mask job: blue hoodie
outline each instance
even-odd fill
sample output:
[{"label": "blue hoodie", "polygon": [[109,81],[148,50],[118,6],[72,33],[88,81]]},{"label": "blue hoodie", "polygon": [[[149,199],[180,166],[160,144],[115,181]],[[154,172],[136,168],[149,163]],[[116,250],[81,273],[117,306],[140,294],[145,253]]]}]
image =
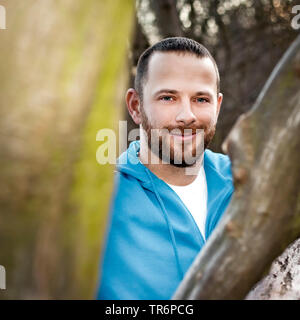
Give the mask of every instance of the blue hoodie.
[{"label": "blue hoodie", "polygon": [[[133,141],[125,153],[120,156],[116,167],[115,186],[110,209],[109,222],[100,272],[100,284],[97,296],[98,299],[134,299],[143,300],[170,299],[181,281],[184,275],[203,246],[205,242],[191,214],[179,197],[164,181],[160,179],[138,160],[139,141]],[[205,230],[207,239],[216,226],[230,201],[233,191],[231,164],[228,157],[205,149],[204,156],[204,168],[206,176],[208,197],[207,202],[207,214]]]}]

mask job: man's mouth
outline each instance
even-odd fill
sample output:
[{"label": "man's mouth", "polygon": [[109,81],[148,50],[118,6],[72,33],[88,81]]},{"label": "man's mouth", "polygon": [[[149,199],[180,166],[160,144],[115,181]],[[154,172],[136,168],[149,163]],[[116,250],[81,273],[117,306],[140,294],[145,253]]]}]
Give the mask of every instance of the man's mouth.
[{"label": "man's mouth", "polygon": [[187,134],[189,133],[182,134],[178,133],[180,134],[174,134],[170,133],[171,136],[178,140],[183,141],[192,140],[195,136],[196,138],[196,134],[195,133],[193,134],[191,133]]}]

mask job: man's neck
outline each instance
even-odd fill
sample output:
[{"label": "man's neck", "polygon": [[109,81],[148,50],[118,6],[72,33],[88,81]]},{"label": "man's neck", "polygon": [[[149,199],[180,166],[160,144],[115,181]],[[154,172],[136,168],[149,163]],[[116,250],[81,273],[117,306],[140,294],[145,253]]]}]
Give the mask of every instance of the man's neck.
[{"label": "man's neck", "polygon": [[146,146],[140,146],[139,158],[142,164],[144,165],[153,173],[158,177],[167,183],[177,186],[183,186],[191,184],[196,178],[202,165],[203,161],[203,154],[196,162],[193,166],[187,167],[177,167],[171,164],[166,163],[160,159]]}]

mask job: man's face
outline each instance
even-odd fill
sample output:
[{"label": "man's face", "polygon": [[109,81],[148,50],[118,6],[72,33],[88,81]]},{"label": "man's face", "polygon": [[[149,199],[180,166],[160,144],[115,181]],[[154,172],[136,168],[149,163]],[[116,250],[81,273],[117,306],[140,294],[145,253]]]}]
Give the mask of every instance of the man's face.
[{"label": "man's face", "polygon": [[[143,102],[141,107],[142,121],[142,127],[147,132],[148,147],[161,159],[168,161],[168,156],[164,156],[164,150],[168,151],[170,158],[170,163],[180,167],[185,167],[194,164],[198,158],[202,155],[203,148],[206,148],[214,135],[219,111],[222,100],[222,94],[217,95],[217,77],[213,62],[208,58],[200,58],[189,53],[161,52],[154,53],[149,62],[147,79],[145,80],[143,90]],[[160,144],[150,143],[154,140]],[[196,134],[196,130],[201,133]]]}]

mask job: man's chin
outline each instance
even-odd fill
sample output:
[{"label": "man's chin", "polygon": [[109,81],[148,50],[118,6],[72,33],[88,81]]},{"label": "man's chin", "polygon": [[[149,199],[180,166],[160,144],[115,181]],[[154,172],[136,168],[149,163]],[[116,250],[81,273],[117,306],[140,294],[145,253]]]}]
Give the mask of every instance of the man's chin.
[{"label": "man's chin", "polygon": [[175,167],[180,168],[185,168],[194,166],[202,157],[204,150],[202,145],[202,148],[198,148],[198,150],[186,150],[181,153],[182,152],[176,152],[175,150],[171,150],[170,154],[168,155],[161,151],[159,155],[159,157],[165,164],[169,164]]},{"label": "man's chin", "polygon": [[172,161],[170,161],[170,165],[171,165],[178,168],[186,168],[194,166],[196,162],[192,163],[193,164],[187,163],[184,161],[181,163],[176,163]]},{"label": "man's chin", "polygon": [[203,152],[199,153],[198,152],[197,156],[192,156],[191,158],[190,154],[188,157],[183,156],[173,157],[171,156],[168,163],[173,166],[177,167],[178,168],[184,168],[191,167],[197,164],[197,163],[202,156]]}]

